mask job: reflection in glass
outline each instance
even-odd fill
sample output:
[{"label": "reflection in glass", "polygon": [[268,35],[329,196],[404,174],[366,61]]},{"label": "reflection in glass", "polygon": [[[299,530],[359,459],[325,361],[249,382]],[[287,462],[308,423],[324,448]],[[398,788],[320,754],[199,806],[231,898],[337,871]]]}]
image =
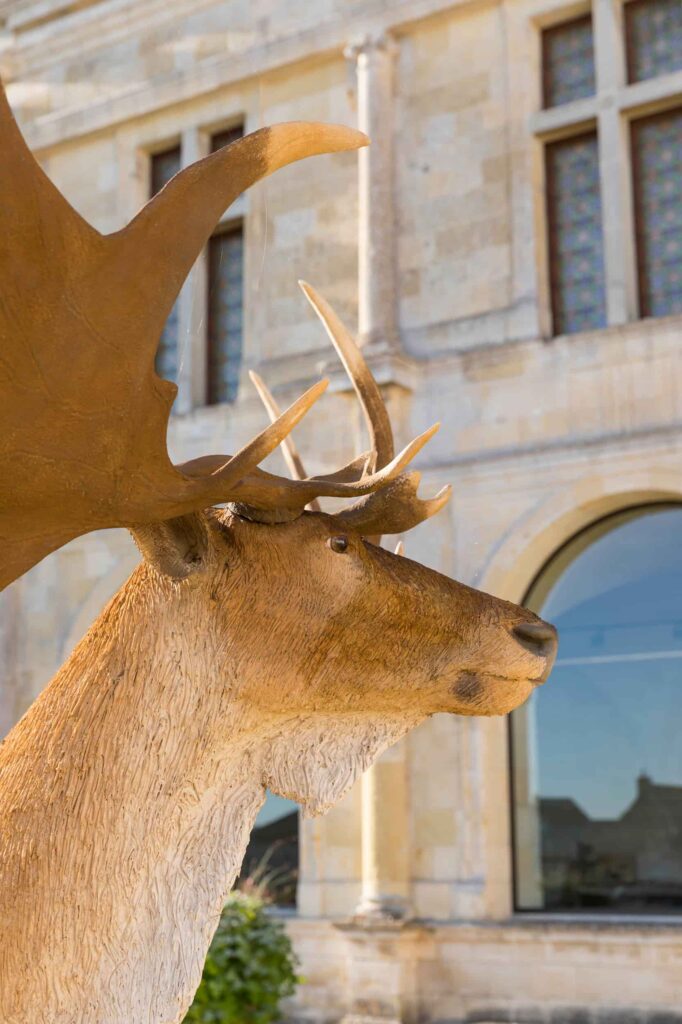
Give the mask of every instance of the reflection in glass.
[{"label": "reflection in glass", "polygon": [[522,910],[660,913],[682,911],[682,556],[682,506],[651,506],[612,515],[579,535],[553,558],[531,589],[526,603],[558,626],[560,637],[559,657],[549,682],[512,716],[516,904]]}]

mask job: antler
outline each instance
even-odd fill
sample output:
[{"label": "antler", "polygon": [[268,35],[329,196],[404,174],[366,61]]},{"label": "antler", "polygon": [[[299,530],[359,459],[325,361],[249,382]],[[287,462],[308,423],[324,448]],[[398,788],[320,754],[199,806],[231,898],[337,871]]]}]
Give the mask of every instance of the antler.
[{"label": "antler", "polygon": [[323,324],[337,352],[360,401],[369,433],[373,456],[372,468],[381,467],[387,464],[394,456],[394,438],[388,413],[379,388],[352,336],[327,302],[312,286],[300,280],[299,285]]},{"label": "antler", "polygon": [[[296,480],[304,480],[307,476],[302,461],[292,438],[288,436],[283,441],[281,445],[283,455],[291,476]],[[249,376],[272,422],[276,420],[280,414],[279,408],[274,398],[264,382],[256,372],[251,370]],[[320,503],[314,498],[309,505],[310,511],[321,511]]]},{"label": "antler", "polygon": [[417,471],[399,477],[382,490],[369,496],[350,508],[336,514],[337,519],[349,527],[366,535],[404,533],[439,512],[449,500],[452,490],[449,485],[441,489],[433,499],[420,500],[417,494],[420,475]]},{"label": "antler", "polygon": [[[372,444],[372,451],[356,460],[348,469],[357,473],[357,482],[373,479],[365,475],[370,467],[385,467],[394,463],[394,441],[389,417],[379,388],[353,338],[327,302],[306,282],[298,282],[324,325],[338,353],[360,401]],[[336,515],[340,523],[378,540],[381,534],[405,532],[439,512],[451,497],[451,487],[444,487],[434,498],[424,501],[417,497],[420,474],[414,472],[386,480],[372,488],[361,501]],[[296,481],[306,480],[303,464],[291,441],[287,439],[283,454]],[[276,402],[259,376],[251,371],[251,378],[273,422],[279,413]],[[438,429],[437,425],[427,432],[429,438]],[[258,513],[252,510],[253,518],[259,518]]]},{"label": "antler", "polygon": [[[168,418],[177,388],[154,373],[154,356],[161,330],[185,277],[225,208],[248,186],[278,168],[309,155],[356,149],[368,143],[365,135],[344,126],[292,123],[259,130],[180,172],[123,230],[104,237],[76,212],[45,175],[24,142],[0,84],[0,322],[0,536],[4,551],[0,589],[69,539],[98,528],[165,520],[231,497],[239,488],[251,499],[266,493],[268,475],[247,476],[253,464],[279,433],[268,434],[231,461],[225,456],[173,467],[165,444]],[[313,495],[316,486],[305,482],[302,491],[287,490],[285,507],[298,506],[302,492]],[[338,486],[342,494],[365,493],[378,482]],[[284,435],[317,394],[281,422]],[[401,471],[394,467],[382,481]],[[236,487],[239,472],[246,481]]]}]

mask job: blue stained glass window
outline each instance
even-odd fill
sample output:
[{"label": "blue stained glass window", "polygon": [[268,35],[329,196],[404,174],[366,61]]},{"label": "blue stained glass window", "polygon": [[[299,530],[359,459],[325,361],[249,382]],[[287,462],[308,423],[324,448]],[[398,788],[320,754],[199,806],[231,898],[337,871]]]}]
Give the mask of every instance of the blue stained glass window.
[{"label": "blue stained glass window", "polygon": [[682,701],[682,505],[631,508],[592,525],[556,553],[531,589],[526,603],[559,628],[559,655],[551,676],[512,717],[516,905],[523,910],[657,914],[682,912],[682,748],[679,742]]},{"label": "blue stained glass window", "polygon": [[552,107],[595,94],[595,78],[592,17],[588,15],[547,29],[542,33],[543,102],[545,107]]},{"label": "blue stained glass window", "polygon": [[632,129],[634,185],[640,294],[640,312],[642,316],[661,316],[682,312],[682,108],[635,122]]},{"label": "blue stained glass window", "polygon": [[549,144],[546,150],[547,205],[553,325],[555,334],[572,333],[606,326],[602,230],[597,137],[595,132]]},{"label": "blue stained glass window", "polygon": [[[178,374],[179,322],[178,303],[176,302],[171,311],[162,332],[157,350],[155,364],[156,372],[160,377],[176,382]],[[181,169],[181,150],[179,145],[152,156],[150,164],[150,195],[155,195]]]},{"label": "blue stained glass window", "polygon": [[625,4],[625,25],[627,45],[628,77],[630,82],[640,81],[678,70],[682,68],[682,0],[632,0]]},{"label": "blue stained glass window", "polygon": [[241,225],[213,236],[209,244],[208,350],[207,403],[234,402],[237,396],[242,357],[243,311],[243,230]]}]

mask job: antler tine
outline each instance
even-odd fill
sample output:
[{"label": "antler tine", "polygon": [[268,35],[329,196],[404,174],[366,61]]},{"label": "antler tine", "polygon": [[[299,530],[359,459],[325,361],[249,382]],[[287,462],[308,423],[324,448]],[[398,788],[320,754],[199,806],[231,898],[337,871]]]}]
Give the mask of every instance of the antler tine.
[{"label": "antler tine", "polygon": [[[304,466],[294,442],[290,435],[286,435],[281,444],[282,452],[292,477],[297,480],[304,480],[307,476]],[[280,410],[274,398],[263,380],[256,372],[251,370],[249,376],[272,422],[280,416]],[[315,499],[309,503],[310,511],[321,511],[319,502]]]},{"label": "antler tine", "polygon": [[373,469],[380,468],[386,465],[393,459],[395,452],[393,433],[388,413],[379,388],[360,350],[348,330],[324,298],[309,284],[299,280],[299,285],[322,322],[335,348],[359,398],[365,417],[370,437],[370,442],[375,455]]},{"label": "antler tine", "polygon": [[176,467],[183,475],[193,481],[214,478],[223,492],[229,496],[231,488],[256,468],[261,461],[279,446],[294,427],[324,392],[329,384],[328,380],[324,379],[309,389],[282,414],[238,452],[235,456],[211,455],[197,458]]},{"label": "antler tine", "polygon": [[365,535],[404,533],[436,514],[445,506],[451,497],[452,489],[449,485],[441,489],[433,499],[420,500],[417,494],[420,475],[417,471],[407,474],[403,474],[382,490],[370,495],[349,508],[337,514],[335,518],[345,525],[357,530]]},{"label": "antler tine", "polygon": [[[410,442],[389,464],[373,474],[345,481],[326,477],[314,477],[302,480],[291,480],[264,472],[256,467],[256,462],[265,456],[259,452],[254,454],[256,445],[275,425],[269,427],[234,458],[222,455],[205,456],[177,467],[195,487],[186,497],[187,508],[196,507],[199,493],[206,505],[233,500],[249,507],[255,512],[269,510],[276,514],[268,517],[268,521],[277,521],[277,514],[282,513],[282,521],[292,517],[291,513],[300,511],[316,497],[358,498],[379,490],[400,475],[407,466],[438,429],[437,424]],[[268,443],[263,446],[266,454],[281,443],[270,434]],[[298,402],[300,403],[309,396],[310,392]]]},{"label": "antler tine", "polygon": [[140,315],[145,315],[150,327],[160,330],[188,273],[226,208],[249,186],[278,169],[308,156],[359,149],[369,143],[363,133],[345,126],[308,122],[289,122],[257,130],[179,172],[143,208],[128,226],[108,238],[117,257],[116,275],[135,283]]},{"label": "antler tine", "polygon": [[[15,263],[21,273],[23,269],[19,258],[25,248],[35,257],[35,241],[38,236],[45,248],[49,243],[51,260],[64,250],[66,241],[78,236],[82,243],[101,241],[101,235],[77,213],[52,182],[32,154],[20,131],[9,104],[3,85],[0,80],[0,149],[3,157],[0,163],[0,200],[3,224],[3,242],[9,242],[11,249],[8,255],[8,270]],[[7,270],[3,266],[3,279]]]}]

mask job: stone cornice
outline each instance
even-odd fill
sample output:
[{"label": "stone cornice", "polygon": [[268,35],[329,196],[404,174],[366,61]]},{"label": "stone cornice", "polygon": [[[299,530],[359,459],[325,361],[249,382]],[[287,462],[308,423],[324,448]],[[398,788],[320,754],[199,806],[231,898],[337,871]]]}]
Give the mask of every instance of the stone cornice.
[{"label": "stone cornice", "polygon": [[[197,63],[191,70],[178,71],[87,105],[41,116],[25,126],[26,137],[33,149],[40,150],[65,142],[206,94],[255,76],[292,64],[319,60],[336,53],[341,55],[348,42],[348,20],[339,13],[310,29],[246,48],[242,51]],[[383,0],[368,0],[364,11],[358,11],[355,26],[361,24],[364,32],[374,36],[387,32],[398,33],[417,23],[462,7],[496,4],[499,0],[397,0],[390,4]],[[134,5],[128,0],[106,0],[107,13],[100,7],[84,11],[94,17],[85,37],[75,30],[75,14],[64,21],[70,23],[69,44],[81,54],[91,48],[111,45],[113,31],[121,31],[124,37],[139,33],[138,13],[142,5]],[[167,0],[151,0],[143,6],[148,24],[150,10],[166,12],[176,18],[180,9],[196,10],[198,4],[211,3],[216,0],[180,0],[169,8]],[[22,62],[23,55],[20,49],[11,54],[13,62]],[[64,47],[63,33],[59,32],[59,46]],[[17,68],[17,79],[21,81],[21,71]]]},{"label": "stone cornice", "polygon": [[[27,23],[9,15],[6,28],[14,31],[14,51],[15,73],[18,78],[66,61],[78,55],[95,52],[144,33],[145,29],[155,29],[205,7],[215,6],[216,0],[175,0],[173,4],[159,0],[147,0],[143,3],[137,3],[133,0],[93,0],[75,10],[69,11],[71,4],[53,0],[50,6],[64,10],[61,14]],[[35,4],[36,9],[45,4]]]},{"label": "stone cornice", "polygon": [[5,13],[8,29],[19,32],[25,31],[66,16],[87,7],[104,2],[104,0],[36,0],[28,4],[19,4],[14,0],[0,5],[0,14]]}]

